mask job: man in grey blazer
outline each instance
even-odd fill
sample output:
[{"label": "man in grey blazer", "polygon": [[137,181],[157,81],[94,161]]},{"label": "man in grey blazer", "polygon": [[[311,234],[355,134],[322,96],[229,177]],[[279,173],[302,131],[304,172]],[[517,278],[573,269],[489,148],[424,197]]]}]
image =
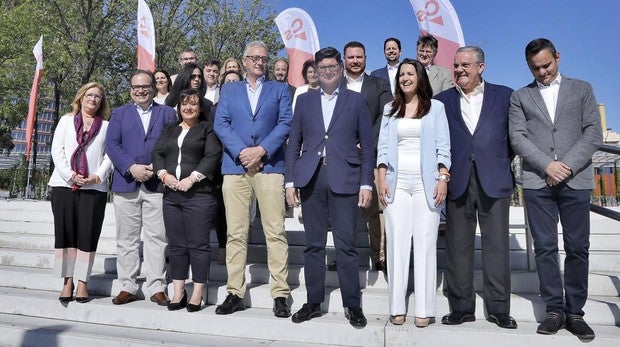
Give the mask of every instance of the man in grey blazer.
[{"label": "man in grey blazer", "polygon": [[427,72],[433,93],[435,95],[454,86],[453,83],[452,75],[449,69],[435,65],[433,65],[433,61],[438,51],[438,40],[431,35],[420,36],[417,42],[417,59],[422,65],[426,67]]},{"label": "man in grey blazer", "polygon": [[[565,326],[572,333],[582,339],[594,339],[594,332],[583,319],[583,308],[587,298],[589,238],[590,229],[589,218],[590,192],[595,186],[593,176],[592,155],[602,143],[600,117],[591,84],[559,74],[558,67],[560,56],[551,41],[540,37],[532,41],[525,48],[526,61],[535,81],[512,94],[509,118],[510,138],[514,151],[523,158],[523,182],[525,205],[534,242],[540,285],[541,296],[546,305],[547,316],[537,329],[539,334],[553,334]],[[564,278],[562,278],[558,252],[558,216],[562,224],[565,255]]]}]

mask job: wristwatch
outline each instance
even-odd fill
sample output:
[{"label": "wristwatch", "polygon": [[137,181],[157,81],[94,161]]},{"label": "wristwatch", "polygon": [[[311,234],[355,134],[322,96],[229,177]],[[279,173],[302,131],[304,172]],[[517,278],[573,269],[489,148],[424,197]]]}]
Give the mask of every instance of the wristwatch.
[{"label": "wristwatch", "polygon": [[439,179],[447,183],[450,181],[450,175],[446,174],[439,174]]}]

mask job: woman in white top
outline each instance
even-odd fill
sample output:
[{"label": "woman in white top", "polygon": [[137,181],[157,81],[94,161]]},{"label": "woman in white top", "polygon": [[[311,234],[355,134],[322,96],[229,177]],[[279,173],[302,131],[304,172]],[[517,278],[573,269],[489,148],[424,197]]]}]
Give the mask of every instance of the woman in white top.
[{"label": "woman in white top", "polygon": [[403,324],[407,313],[406,300],[412,239],[414,254],[414,296],[415,326],[426,327],[435,317],[436,271],[436,245],[441,206],[445,203],[451,162],[449,132],[444,106],[441,102],[432,99],[432,90],[424,67],[417,60],[405,59],[397,69],[394,101],[386,105],[380,131],[377,156],[378,176],[378,196],[385,206],[384,215],[386,232],[387,262],[390,279],[388,284],[390,320],[395,325]]},{"label": "woman in white top", "polygon": [[74,278],[78,279],[76,302],[88,302],[87,282],[90,276],[104,217],[107,199],[107,179],[113,165],[105,152],[104,144],[110,111],[103,86],[95,82],[85,84],[79,89],[73,101],[73,111],[61,118],[55,130],[51,152],[55,167],[48,184],[51,188],[51,206],[54,217],[55,245],[54,275],[64,278],[64,285],[58,300],[65,304],[73,299]]},{"label": "woman in white top", "polygon": [[156,84],[157,93],[153,100],[157,103],[164,105],[167,96],[168,96],[172,83],[171,78],[169,74],[166,70],[162,69],[157,69],[154,73]]},{"label": "woman in white top", "polygon": [[319,88],[319,81],[314,60],[307,60],[303,65],[302,71],[302,75],[304,80],[306,84],[297,88],[293,97],[292,106],[294,112],[297,97],[311,89],[315,89]]}]

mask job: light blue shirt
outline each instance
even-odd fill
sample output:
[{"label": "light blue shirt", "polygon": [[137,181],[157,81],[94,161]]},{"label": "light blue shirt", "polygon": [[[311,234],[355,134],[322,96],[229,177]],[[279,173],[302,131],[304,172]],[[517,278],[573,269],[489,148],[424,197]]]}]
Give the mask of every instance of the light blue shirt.
[{"label": "light blue shirt", "polygon": [[253,89],[247,80],[247,78],[245,79],[248,96],[249,101],[251,108],[253,114],[255,114],[260,94],[262,90],[263,83],[266,77],[262,76],[257,79],[255,89]]},{"label": "light blue shirt", "polygon": [[[339,92],[339,87],[330,96],[326,95],[321,87],[320,94],[321,92],[321,105],[324,125],[324,129],[327,131],[328,127],[331,122],[332,118]],[[323,151],[322,157],[325,157],[325,148]]]}]

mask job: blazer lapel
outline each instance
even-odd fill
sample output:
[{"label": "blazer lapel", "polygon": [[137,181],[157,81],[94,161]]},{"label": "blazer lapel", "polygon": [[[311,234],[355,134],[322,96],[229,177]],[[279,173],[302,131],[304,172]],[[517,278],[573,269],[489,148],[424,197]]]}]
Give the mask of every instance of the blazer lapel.
[{"label": "blazer lapel", "polygon": [[483,102],[481,110],[477,124],[474,133],[480,128],[482,123],[489,117],[493,115],[491,111],[493,108],[492,106],[495,100],[496,95],[495,90],[495,86],[485,82],[485,89],[483,93]]},{"label": "blazer lapel", "polygon": [[260,93],[255,112],[254,111],[253,117],[255,117],[258,113],[262,105],[266,99],[270,92],[273,86],[272,83],[267,83],[264,81],[262,85],[261,93]]},{"label": "blazer lapel", "polygon": [[347,96],[348,98],[348,93],[340,91],[338,96],[336,102],[332,116],[331,120],[327,129],[326,128],[326,133],[328,133],[339,116],[340,116],[343,106],[346,102]]},{"label": "blazer lapel", "polygon": [[428,74],[429,81],[432,81],[436,79],[438,75],[438,70],[436,66],[432,64],[428,71],[427,76]]},{"label": "blazer lapel", "polygon": [[153,106],[152,108],[151,115],[145,136],[147,136],[153,129],[155,123],[158,118],[159,116],[160,118],[160,108],[158,107]]},{"label": "blazer lapel", "polygon": [[[141,117],[137,109],[138,106],[134,104],[133,106],[132,113],[132,118],[131,122],[134,123],[134,127],[136,127],[144,139],[146,136],[146,132],[145,134],[143,123],[142,125]],[[150,118],[153,118],[152,114]]]},{"label": "blazer lapel", "polygon": [[[539,110],[543,118],[545,118],[549,124],[553,124],[553,123],[549,114],[545,103],[541,93],[537,86],[536,81],[535,81],[529,85],[528,88],[529,93],[534,103]],[[560,99],[558,95],[558,106]],[[557,110],[557,106],[556,109]]]},{"label": "blazer lapel", "polygon": [[[460,105],[460,98],[461,96],[456,87],[449,89],[451,94],[450,101],[449,105],[445,105],[446,109],[449,107],[455,111],[453,113],[456,123],[468,133],[470,133],[469,129],[466,125],[463,119],[461,110]],[[450,114],[450,111],[445,113]]]},{"label": "blazer lapel", "polygon": [[571,82],[569,78],[562,76],[562,80],[561,80],[558,92],[558,96],[556,104],[554,119],[556,123],[563,113],[562,108],[564,105],[570,94],[571,86],[570,87]]}]

